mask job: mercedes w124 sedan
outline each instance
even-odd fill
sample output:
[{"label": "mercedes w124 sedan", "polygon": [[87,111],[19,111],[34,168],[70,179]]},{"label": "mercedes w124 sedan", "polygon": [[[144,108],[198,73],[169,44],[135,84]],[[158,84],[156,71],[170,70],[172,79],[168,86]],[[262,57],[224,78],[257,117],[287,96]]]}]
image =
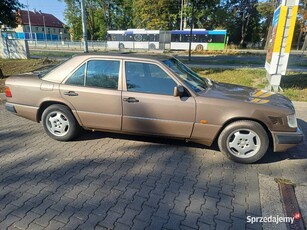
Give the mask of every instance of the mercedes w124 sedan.
[{"label": "mercedes w124 sedan", "polygon": [[76,137],[81,127],[86,130],[116,132],[143,135],[155,135],[181,139],[199,143],[209,146],[216,140],[220,149],[228,158],[241,163],[253,163],[262,158],[271,146],[275,152],[283,151],[300,143],[303,139],[303,134],[298,127],[294,108],[292,102],[282,95],[242,86],[215,82],[199,76],[175,58],[166,56],[147,56],[127,54],[92,55],[88,54],[73,57],[45,74],[39,74],[12,76],[7,79],[5,85],[5,93],[7,98],[6,109],[17,115],[43,124],[44,129],[49,136],[60,141],[68,141]]}]

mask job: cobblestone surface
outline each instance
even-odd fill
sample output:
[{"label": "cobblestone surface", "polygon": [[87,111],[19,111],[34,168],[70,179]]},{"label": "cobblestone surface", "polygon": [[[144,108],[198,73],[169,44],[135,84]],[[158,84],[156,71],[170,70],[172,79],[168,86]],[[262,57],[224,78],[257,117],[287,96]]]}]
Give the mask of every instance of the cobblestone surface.
[{"label": "cobblestone surface", "polygon": [[[246,216],[261,216],[258,175],[261,174],[289,179],[298,184],[307,183],[307,169],[306,142],[284,153],[269,153],[261,162],[251,165],[243,165],[231,162],[213,148],[206,148],[177,141],[101,133],[84,133],[77,141],[67,142],[59,142],[51,139],[45,134],[41,125],[13,115],[6,111],[0,103],[0,229],[198,229],[263,229],[260,224],[247,225]],[[306,113],[302,110],[299,114],[301,127],[307,135]]]}]

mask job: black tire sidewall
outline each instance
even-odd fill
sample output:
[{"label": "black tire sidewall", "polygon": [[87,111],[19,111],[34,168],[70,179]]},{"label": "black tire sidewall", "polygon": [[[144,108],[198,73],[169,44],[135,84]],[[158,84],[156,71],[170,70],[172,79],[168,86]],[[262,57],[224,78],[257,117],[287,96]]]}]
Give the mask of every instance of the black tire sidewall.
[{"label": "black tire sidewall", "polygon": [[[43,113],[42,116],[42,121],[44,129],[47,134],[47,135],[56,140],[61,141],[67,141],[71,140],[78,134],[79,130],[79,125],[76,120],[75,118],[70,111],[68,107],[64,106],[65,105],[55,104],[57,105],[52,105],[46,108]],[[57,136],[51,133],[47,127],[46,120],[46,119],[49,113],[56,111],[59,111],[63,113],[67,118],[69,122],[70,125],[69,130],[66,135],[62,136]]]},{"label": "black tire sidewall", "polygon": [[[225,127],[224,129],[219,136],[218,141],[218,145],[220,149],[221,152],[230,159],[236,162],[241,163],[254,163],[261,159],[264,156],[268,149],[269,145],[269,141],[267,133],[263,127],[262,126],[262,125],[254,121],[247,121],[243,120],[245,121],[240,121],[234,122]],[[240,158],[230,153],[227,147],[227,139],[230,134],[237,129],[247,129],[251,130],[256,133],[259,137],[261,142],[261,145],[259,151],[254,155],[248,158]]]}]

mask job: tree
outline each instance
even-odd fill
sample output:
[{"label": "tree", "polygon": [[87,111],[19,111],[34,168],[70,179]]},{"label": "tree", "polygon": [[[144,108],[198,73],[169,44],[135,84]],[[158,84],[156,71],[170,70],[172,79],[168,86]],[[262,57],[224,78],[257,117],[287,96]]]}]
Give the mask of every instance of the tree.
[{"label": "tree", "polygon": [[131,0],[117,0],[115,1],[116,9],[114,20],[114,25],[116,27],[111,29],[124,29],[133,28],[133,10],[131,2]]},{"label": "tree", "polygon": [[137,28],[156,29],[169,30],[178,28],[180,21],[179,22],[180,1],[176,0],[157,0],[155,1],[151,0],[133,0],[133,23]]},{"label": "tree", "polygon": [[257,0],[240,0],[236,2],[232,1],[232,5],[229,7],[232,9],[233,21],[236,24],[233,24],[231,29],[233,29],[234,30],[230,32],[236,32],[239,36],[238,35],[236,39],[234,39],[238,45],[242,48],[246,47],[245,46],[247,41],[255,40],[257,40],[252,37],[256,35],[259,30],[258,25],[259,27],[259,14],[256,8],[256,6],[258,2]]},{"label": "tree", "polygon": [[65,18],[70,28],[70,33],[72,41],[73,40],[80,40],[82,37],[82,28],[81,9],[80,3],[79,1],[71,0],[64,0],[64,1],[66,4],[66,8],[64,12]]},{"label": "tree", "polygon": [[19,8],[23,7],[23,5],[17,0],[1,0],[0,3],[0,24],[2,24],[11,27],[16,27],[16,13]]},{"label": "tree", "polygon": [[264,47],[265,51],[267,49],[271,34],[272,34],[272,21],[274,12],[276,5],[276,0],[267,0],[269,1],[265,2],[258,3],[257,8],[258,12],[260,13],[262,21],[261,26],[261,30],[260,28],[262,38],[264,38],[265,45]]},{"label": "tree", "polygon": [[304,37],[304,33],[305,35],[305,39],[307,39],[307,0],[303,0],[299,6],[298,14],[298,18],[297,22],[298,30],[299,30],[297,42],[297,50],[299,50],[302,38]]}]

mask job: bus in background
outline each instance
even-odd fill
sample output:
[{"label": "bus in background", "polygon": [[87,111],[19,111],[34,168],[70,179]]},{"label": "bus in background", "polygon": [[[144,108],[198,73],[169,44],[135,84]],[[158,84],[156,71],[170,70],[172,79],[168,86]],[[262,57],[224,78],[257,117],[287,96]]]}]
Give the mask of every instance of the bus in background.
[{"label": "bus in background", "polygon": [[109,49],[148,49],[152,50],[157,49],[164,49],[168,47],[163,47],[168,39],[170,43],[170,34],[167,40],[167,32],[158,30],[135,29],[129,29],[127,30],[111,30],[107,31],[108,35],[107,40],[107,44]]},{"label": "bus in background", "polygon": [[[198,51],[207,50],[222,50],[225,48],[226,40],[226,30],[213,30],[197,29],[193,29],[192,32],[192,40],[191,49],[194,50]],[[183,30],[175,30],[171,31],[171,50],[188,50],[189,48],[190,34],[190,29],[187,29]]]}]

